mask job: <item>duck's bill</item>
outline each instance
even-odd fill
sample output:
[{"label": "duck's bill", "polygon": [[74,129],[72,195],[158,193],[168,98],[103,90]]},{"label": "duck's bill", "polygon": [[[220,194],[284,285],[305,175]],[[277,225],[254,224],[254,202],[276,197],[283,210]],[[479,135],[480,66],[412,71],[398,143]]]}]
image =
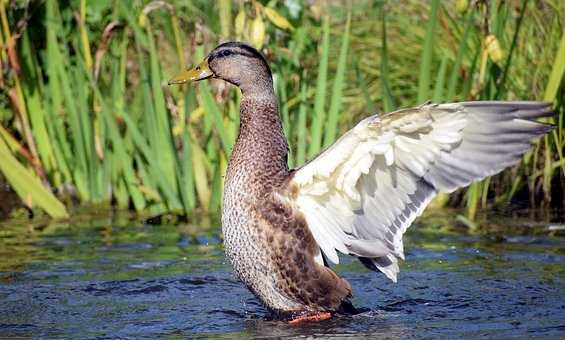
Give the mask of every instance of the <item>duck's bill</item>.
[{"label": "duck's bill", "polygon": [[214,75],[210,69],[207,60],[205,60],[196,67],[182,72],[173,78],[168,81],[168,85],[177,84],[183,84],[190,81],[197,81],[209,78]]}]

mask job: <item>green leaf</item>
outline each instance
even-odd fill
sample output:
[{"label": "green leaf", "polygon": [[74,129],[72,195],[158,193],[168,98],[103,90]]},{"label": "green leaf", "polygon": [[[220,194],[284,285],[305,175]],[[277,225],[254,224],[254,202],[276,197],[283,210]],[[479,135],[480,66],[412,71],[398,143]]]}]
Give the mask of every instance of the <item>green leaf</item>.
[{"label": "green leaf", "polygon": [[29,170],[22,165],[18,161],[10,152],[4,140],[0,137],[0,170],[4,175],[10,184],[23,201],[27,204],[36,205],[47,212],[51,217],[58,218],[65,218],[69,216],[65,207],[56,197],[43,186],[38,178]]},{"label": "green leaf", "polygon": [[432,61],[434,42],[436,38],[434,33],[436,24],[438,22],[437,15],[439,4],[439,0],[432,0],[431,10],[426,32],[422,54],[418,86],[418,103],[423,103],[429,99],[429,90],[431,74]]},{"label": "green leaf", "polygon": [[321,50],[320,63],[318,69],[318,75],[316,83],[316,91],[314,109],[314,115],[311,127],[311,138],[308,151],[308,157],[313,157],[318,153],[321,147],[322,137],[322,129],[325,118],[325,101],[326,97],[327,75],[329,52],[329,17],[325,17],[323,22],[322,31],[323,36],[321,46]]},{"label": "green leaf", "polygon": [[347,57],[349,46],[351,14],[348,14],[344,33],[343,34],[342,41],[335,78],[333,83],[331,99],[324,139],[323,147],[326,147],[333,143],[336,138],[338,118],[340,113],[343,93],[343,89],[345,82],[345,71],[348,70],[347,65]]}]

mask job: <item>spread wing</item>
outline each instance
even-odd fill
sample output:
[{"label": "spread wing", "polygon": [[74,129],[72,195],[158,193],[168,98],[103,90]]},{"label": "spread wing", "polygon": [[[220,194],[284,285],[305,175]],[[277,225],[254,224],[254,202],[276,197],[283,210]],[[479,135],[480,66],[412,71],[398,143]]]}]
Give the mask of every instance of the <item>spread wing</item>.
[{"label": "spread wing", "polygon": [[380,116],[376,115],[364,119],[329,148],[309,163],[295,172],[290,184],[295,188],[292,201],[304,215],[311,231],[325,257],[335,264],[339,261],[336,251],[357,256],[368,268],[379,270],[395,282],[398,271],[398,259],[404,259],[402,237],[405,231],[438,192],[451,192],[474,181],[497,173],[520,160],[521,155],[531,148],[530,141],[550,130],[552,126],[531,121],[532,119],[551,115],[548,104],[539,102],[465,102],[446,104],[426,104],[416,108],[402,110]]}]

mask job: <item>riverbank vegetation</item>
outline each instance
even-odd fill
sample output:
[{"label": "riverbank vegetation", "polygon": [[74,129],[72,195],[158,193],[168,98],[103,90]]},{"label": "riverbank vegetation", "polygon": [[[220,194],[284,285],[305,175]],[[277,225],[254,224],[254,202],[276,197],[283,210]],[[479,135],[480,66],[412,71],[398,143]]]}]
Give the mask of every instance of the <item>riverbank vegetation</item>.
[{"label": "riverbank vegetation", "polygon": [[557,128],[535,144],[520,164],[500,174],[433,202],[434,207],[455,206],[466,207],[468,221],[480,210],[514,203],[525,206],[563,209],[565,182],[564,74],[565,68],[564,2],[553,0],[529,1],[389,1],[303,1],[299,0],[245,1],[111,1],[0,1],[0,175],[26,206],[42,210],[52,217],[66,217],[76,206],[89,205],[130,209],[151,216],[166,214],[189,216],[195,211],[216,212],[220,208],[224,174],[238,127],[239,92],[231,86],[215,81],[169,88],[166,81],[180,69],[198,62],[219,42],[233,39],[248,41],[263,52],[272,66],[285,131],[292,147],[288,163],[295,168],[316,155],[363,116],[430,101],[439,102],[474,100],[543,100],[552,102],[557,115],[547,120]]}]

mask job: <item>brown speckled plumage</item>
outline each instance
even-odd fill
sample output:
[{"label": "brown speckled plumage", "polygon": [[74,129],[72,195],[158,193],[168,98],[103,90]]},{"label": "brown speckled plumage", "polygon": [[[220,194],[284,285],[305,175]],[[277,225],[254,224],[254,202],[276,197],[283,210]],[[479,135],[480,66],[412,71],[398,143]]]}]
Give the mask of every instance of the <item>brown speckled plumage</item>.
[{"label": "brown speckled plumage", "polygon": [[552,126],[539,123],[534,119],[553,115],[549,104],[541,102],[473,102],[434,104],[430,103],[384,115],[367,117],[346,133],[333,145],[309,163],[296,171],[289,170],[287,164],[288,147],[281,125],[271,72],[264,58],[253,48],[241,43],[227,43],[219,46],[200,65],[173,78],[169,83],[176,84],[213,77],[222,79],[238,86],[242,92],[240,130],[226,173],[222,222],[226,253],[234,268],[236,274],[269,309],[281,316],[294,318],[291,322],[316,321],[331,317],[332,312],[356,312],[347,299],[352,295],[350,285],[325,266],[326,261],[339,264],[338,252],[355,256],[368,268],[383,273],[395,283],[399,270],[399,260],[404,258],[402,235],[438,192],[448,192],[499,172],[518,161],[523,153],[530,149],[530,141],[551,130]]},{"label": "brown speckled plumage", "polygon": [[351,286],[328,268],[315,263],[314,258],[319,249],[302,215],[281,198],[292,191],[288,184],[292,174],[287,165],[288,146],[283,132],[269,68],[262,58],[237,55],[241,47],[221,45],[210,56],[221,55],[223,49],[229,48],[233,51],[232,58],[211,57],[210,67],[216,76],[239,86],[243,94],[240,110],[240,131],[226,172],[222,224],[226,254],[233,266],[236,274],[270,311],[283,315],[299,312],[337,311],[344,300],[351,296]]}]

